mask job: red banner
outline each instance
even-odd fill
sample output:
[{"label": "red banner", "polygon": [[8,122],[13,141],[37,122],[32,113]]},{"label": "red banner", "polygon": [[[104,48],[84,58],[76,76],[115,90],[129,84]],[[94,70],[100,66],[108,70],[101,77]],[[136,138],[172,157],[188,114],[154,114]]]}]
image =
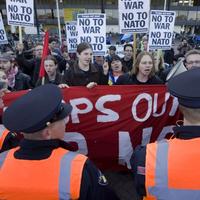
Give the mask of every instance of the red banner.
[{"label": "red banner", "polygon": [[[170,96],[165,86],[157,86],[153,85],[151,86],[98,86],[92,89],[88,89],[85,87],[73,87],[63,90],[64,100],[71,103],[73,110],[66,128],[65,140],[67,141],[76,142],[81,153],[85,154],[101,168],[108,169],[119,169],[121,165],[129,166],[129,160],[134,148],[139,144],[143,144],[143,145],[156,140],[160,140],[172,133],[172,129],[176,122],[179,118],[178,105],[177,99]],[[5,96],[5,102],[7,105],[16,98],[20,96],[24,91],[23,92],[11,93]]]}]

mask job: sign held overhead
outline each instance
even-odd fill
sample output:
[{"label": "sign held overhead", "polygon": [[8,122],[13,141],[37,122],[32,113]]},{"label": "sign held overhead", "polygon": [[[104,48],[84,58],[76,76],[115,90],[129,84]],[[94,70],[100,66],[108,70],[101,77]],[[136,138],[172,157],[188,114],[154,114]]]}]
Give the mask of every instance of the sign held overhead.
[{"label": "sign held overhead", "polygon": [[120,32],[123,33],[144,33],[148,32],[149,20],[150,3],[149,0],[118,0],[119,12],[119,18]]},{"label": "sign held overhead", "polygon": [[105,14],[95,14],[91,13],[93,14],[78,14],[77,18],[77,22],[78,40],[78,44],[84,42],[90,43],[92,45],[93,51],[93,55],[96,56],[104,56],[106,53],[106,18]]},{"label": "sign held overhead", "polygon": [[1,12],[0,15],[0,44],[8,44],[8,42],[5,30],[3,22]]},{"label": "sign held overhead", "polygon": [[6,4],[7,14],[8,25],[25,26],[34,26],[34,11],[33,0],[6,0]]},{"label": "sign held overhead", "polygon": [[171,49],[172,42],[173,36],[174,25],[175,19],[175,12],[173,11],[165,11],[153,10],[151,12],[150,21],[149,44],[148,42],[149,47],[149,50],[154,50],[159,49],[164,50]]},{"label": "sign held overhead", "polygon": [[66,22],[66,32],[67,38],[68,52],[71,53],[75,53],[77,48],[77,38],[78,34],[77,29],[77,22],[75,21],[69,21],[71,22]]}]

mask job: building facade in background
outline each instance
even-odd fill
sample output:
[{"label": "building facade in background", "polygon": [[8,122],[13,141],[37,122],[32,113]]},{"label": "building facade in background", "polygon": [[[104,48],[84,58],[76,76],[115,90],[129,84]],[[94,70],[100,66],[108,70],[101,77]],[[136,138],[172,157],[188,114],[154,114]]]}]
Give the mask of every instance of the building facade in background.
[{"label": "building facade in background", "polygon": [[[107,32],[118,32],[118,0],[59,0],[61,23],[64,26],[65,21],[75,20],[76,16],[76,13],[82,12],[89,13],[94,13],[105,12],[107,17]],[[176,21],[175,23],[177,32],[183,31],[189,33],[195,33],[200,34],[200,0],[167,0],[167,7],[166,5],[167,10],[172,10],[176,11]],[[45,26],[52,27],[56,27],[57,21],[56,0],[35,0],[35,6],[36,8],[35,12],[37,15],[38,19],[35,24],[39,26],[44,28]],[[164,0],[151,0],[151,9],[155,9],[162,10],[164,7]],[[3,17],[5,26],[7,24],[6,13],[6,7],[5,0],[0,0],[0,11]]]}]

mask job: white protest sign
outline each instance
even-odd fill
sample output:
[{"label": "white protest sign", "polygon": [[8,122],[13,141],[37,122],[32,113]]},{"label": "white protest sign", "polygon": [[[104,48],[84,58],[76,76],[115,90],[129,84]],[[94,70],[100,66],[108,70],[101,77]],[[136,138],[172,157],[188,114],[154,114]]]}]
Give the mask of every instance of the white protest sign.
[{"label": "white protest sign", "polygon": [[2,16],[0,13],[0,44],[8,44],[8,42],[6,34],[4,27]]},{"label": "white protest sign", "polygon": [[172,42],[173,36],[174,27],[175,17],[176,13],[173,11],[151,10],[150,23],[149,42],[148,44],[149,50],[153,50],[158,49],[164,50],[171,49]]},{"label": "white protest sign", "polygon": [[14,25],[19,26],[17,25],[24,26],[34,26],[34,11],[33,0],[6,0],[6,4],[7,14],[8,25]]},{"label": "white protest sign", "polygon": [[150,1],[151,0],[118,0],[119,20],[120,32],[123,33],[144,33],[148,32],[149,22]]},{"label": "white protest sign", "polygon": [[93,51],[93,55],[96,56],[104,56],[106,53],[106,18],[105,14],[95,14],[91,13],[93,14],[78,14],[77,17],[77,22],[78,40],[78,44],[84,42],[90,43],[92,45]]},{"label": "white protest sign", "polygon": [[73,53],[76,52],[77,46],[77,38],[78,34],[77,29],[77,23],[76,21],[72,21],[70,22],[66,22],[66,29],[67,41],[68,51],[69,53]]}]

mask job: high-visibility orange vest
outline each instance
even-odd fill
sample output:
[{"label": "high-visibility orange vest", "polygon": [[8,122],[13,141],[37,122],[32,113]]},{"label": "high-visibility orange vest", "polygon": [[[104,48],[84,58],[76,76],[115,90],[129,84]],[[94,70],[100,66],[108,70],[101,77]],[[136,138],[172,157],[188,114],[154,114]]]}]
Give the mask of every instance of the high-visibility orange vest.
[{"label": "high-visibility orange vest", "polygon": [[143,199],[150,200],[200,200],[200,138],[194,138],[196,139],[182,140],[180,139],[166,140],[154,143],[148,144],[146,150],[146,154],[145,183],[147,196]]},{"label": "high-visibility orange vest", "polygon": [[6,137],[10,131],[5,128],[6,129],[0,130],[0,151],[2,148]]},{"label": "high-visibility orange vest", "polygon": [[0,199],[13,200],[55,200],[61,200],[78,199],[80,196],[80,191],[82,175],[83,168],[87,158],[86,156],[79,154],[60,148],[53,150],[51,155],[49,158],[40,160],[30,160],[14,159],[14,153],[18,148],[10,150],[0,154]]}]

